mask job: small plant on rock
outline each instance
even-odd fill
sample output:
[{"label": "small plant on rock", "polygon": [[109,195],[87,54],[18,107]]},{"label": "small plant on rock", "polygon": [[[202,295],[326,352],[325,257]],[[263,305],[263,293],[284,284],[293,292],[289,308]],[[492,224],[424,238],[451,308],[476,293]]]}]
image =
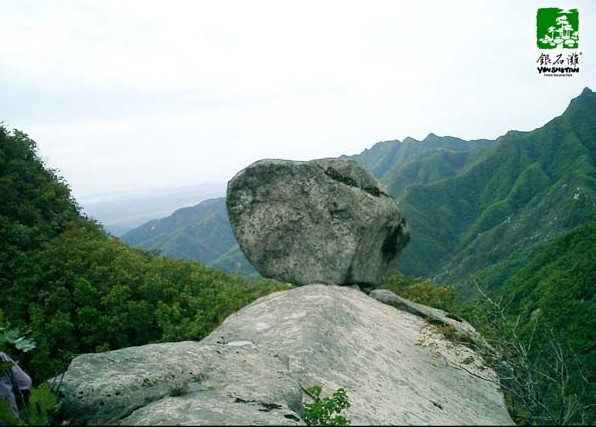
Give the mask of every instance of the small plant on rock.
[{"label": "small plant on rock", "polygon": [[304,412],[304,417],[306,424],[310,426],[315,425],[327,426],[342,425],[350,425],[351,421],[343,415],[339,415],[343,410],[349,408],[351,405],[348,399],[347,393],[344,388],[340,388],[333,393],[332,397],[327,397],[321,398],[320,396],[322,389],[321,385],[316,385],[303,390],[315,401],[303,404]]}]

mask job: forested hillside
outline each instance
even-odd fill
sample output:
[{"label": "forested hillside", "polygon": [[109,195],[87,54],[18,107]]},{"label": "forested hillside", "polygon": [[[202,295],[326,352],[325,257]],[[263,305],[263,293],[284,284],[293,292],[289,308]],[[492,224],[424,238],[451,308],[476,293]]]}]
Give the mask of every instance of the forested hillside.
[{"label": "forested hillside", "polygon": [[[398,269],[406,275],[432,277],[437,283],[452,283],[458,286],[460,298],[473,296],[471,275],[489,289],[496,289],[518,268],[526,263],[538,248],[565,232],[596,219],[596,94],[587,88],[572,102],[564,113],[540,128],[529,132],[511,131],[494,141],[485,140],[465,141],[452,137],[441,137],[431,134],[421,142],[408,137],[403,141],[383,141],[357,155],[341,157],[355,160],[373,172],[388,188],[399,204],[412,232],[410,242],[401,255]],[[223,200],[198,205],[164,219],[149,223],[123,236],[124,240],[140,247],[161,249],[170,256],[197,259],[229,272],[238,271],[248,274],[254,272],[235,243],[227,219]],[[216,259],[208,250],[218,250]],[[207,224],[213,225],[208,231],[204,228]]]},{"label": "forested hillside", "polygon": [[[228,273],[237,272],[253,276],[258,274],[250,264],[236,243],[227,216],[224,198],[205,201],[188,208],[180,209],[169,217],[153,220],[124,234],[121,238],[126,243],[148,249],[159,249],[166,255],[177,258],[198,260]],[[468,141],[450,137],[441,137],[431,134],[423,141],[417,141],[407,137],[403,142],[389,141],[379,143],[356,156],[341,156],[341,158],[356,160],[386,182],[391,182],[391,194],[397,194],[411,183],[429,183],[460,173],[474,159],[478,158],[483,148],[489,147],[492,142],[488,140]]]},{"label": "forested hillside", "polygon": [[[394,194],[411,228],[411,241],[402,253],[400,268],[405,275],[425,278],[391,278],[385,286],[419,301],[450,308],[473,323],[506,358],[513,374],[504,373],[504,388],[514,418],[521,423],[593,423],[596,418],[594,405],[596,380],[594,291],[596,260],[596,94],[587,89],[560,116],[532,132],[511,132],[495,141],[463,141],[455,138],[430,135],[423,141],[410,140],[382,142],[352,158],[374,171]],[[133,248],[106,234],[99,224],[81,214],[67,184],[55,172],[46,168],[37,155],[35,143],[23,133],[0,127],[0,293],[0,315],[36,341],[38,348],[18,358],[38,383],[62,371],[75,355],[154,342],[202,338],[230,314],[262,295],[288,287],[275,281],[226,274],[196,262],[176,258],[198,259],[228,271],[254,272],[234,241],[223,198],[205,201],[193,207],[179,210],[169,217],[149,222],[122,238],[143,248],[158,249],[172,258],[157,255],[159,251]],[[455,285],[456,293],[445,287],[432,288],[431,281]]]},{"label": "forested hillside", "polygon": [[81,215],[66,183],[53,171],[47,169],[37,155],[35,143],[23,133],[0,126],[0,278],[0,309],[12,327],[18,327],[37,342],[37,349],[19,356],[22,365],[38,383],[63,371],[74,355],[155,342],[203,338],[226,317],[258,297],[287,286],[271,280],[256,281],[237,276],[233,277],[195,262],[174,260],[158,256],[154,252],[133,248],[106,234],[99,224]]},{"label": "forested hillside", "polygon": [[575,228],[549,243],[535,250],[524,266],[511,272],[509,277],[498,290],[470,301],[466,304],[469,309],[465,314],[508,360],[515,369],[509,396],[515,418],[525,424],[537,424],[550,423],[557,425],[577,424],[592,425],[596,422],[596,322],[596,262],[594,258],[596,251],[596,223],[592,222]]},{"label": "forested hillside", "polygon": [[230,225],[227,213],[225,198],[218,198],[204,201],[194,206],[180,209],[165,218],[153,220],[128,232],[121,236],[122,241],[135,246],[147,249],[159,249],[163,254],[174,258],[194,260],[198,260],[228,273],[238,272],[258,278],[258,274],[244,256],[237,244]]},{"label": "forested hillside", "polygon": [[[470,290],[469,274],[478,274],[481,281],[491,288],[498,287],[506,275],[530,256],[532,248],[540,246],[574,227],[596,220],[596,95],[586,87],[581,95],[572,101],[564,113],[541,128],[528,132],[511,131],[491,144],[483,141],[466,143],[459,141],[460,150],[453,138],[444,138],[437,148],[418,158],[402,154],[412,150],[407,143],[394,142],[377,144],[370,150],[352,158],[376,172],[397,199],[412,231],[412,239],[400,258],[400,270],[407,274],[434,277],[438,282],[459,284],[462,291]],[[417,145],[422,146],[435,138],[430,137]],[[413,174],[413,170],[434,172]]]},{"label": "forested hillside", "polygon": [[[422,141],[407,140],[380,142],[357,156],[343,156],[357,161],[375,173],[387,186],[400,205],[411,229],[411,241],[402,253],[399,268],[406,276],[421,276],[443,284],[455,284],[456,293],[445,287],[432,287],[428,279],[390,277],[385,286],[409,298],[456,311],[473,323],[506,358],[512,371],[502,372],[505,392],[515,420],[524,424],[592,424],[596,419],[596,386],[595,318],[596,250],[596,95],[586,88],[569,106],[564,113],[541,128],[528,132],[512,131],[495,141],[463,141],[456,138],[430,135]],[[216,261],[224,268],[234,269],[246,261],[236,244]],[[203,218],[198,218],[196,224],[177,224],[180,230],[200,224]]]},{"label": "forested hillside", "polygon": [[455,137],[440,137],[431,133],[422,142],[409,137],[401,141],[388,141],[380,142],[359,154],[351,156],[341,156],[347,159],[355,160],[369,170],[387,186],[391,194],[395,196],[399,194],[407,187],[412,184],[428,184],[461,174],[469,168],[472,163],[482,155],[485,149],[494,145],[494,141],[484,140],[465,141]]}]

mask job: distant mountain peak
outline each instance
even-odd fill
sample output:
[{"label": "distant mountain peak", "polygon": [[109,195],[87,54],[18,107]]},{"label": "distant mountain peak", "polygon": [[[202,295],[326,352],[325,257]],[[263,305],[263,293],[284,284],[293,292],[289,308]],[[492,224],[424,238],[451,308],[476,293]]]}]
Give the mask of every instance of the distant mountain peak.
[{"label": "distant mountain peak", "polygon": [[596,95],[589,87],[585,87],[582,91],[580,95],[575,98],[572,99],[571,103],[573,103],[578,100],[591,100],[595,99]]},{"label": "distant mountain peak", "polygon": [[571,112],[587,110],[593,110],[596,102],[596,95],[589,87],[585,87],[579,96],[572,99],[569,105],[565,111],[563,115],[571,114]]},{"label": "distant mountain peak", "polygon": [[431,132],[424,138],[422,142],[425,142],[431,139],[433,139],[440,138],[437,135]]},{"label": "distant mountain peak", "polygon": [[404,143],[416,143],[421,142],[413,138],[408,136],[409,137],[407,137],[401,142]]}]

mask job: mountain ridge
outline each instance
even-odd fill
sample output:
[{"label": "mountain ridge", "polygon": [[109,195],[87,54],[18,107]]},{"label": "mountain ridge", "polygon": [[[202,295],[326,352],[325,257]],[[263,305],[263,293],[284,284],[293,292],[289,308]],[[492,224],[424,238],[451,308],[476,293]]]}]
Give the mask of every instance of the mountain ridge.
[{"label": "mountain ridge", "polygon": [[120,240],[128,244],[146,249],[159,249],[166,255],[176,258],[200,261],[219,268],[229,273],[238,272],[255,277],[259,276],[237,246],[229,221],[224,197],[203,200],[194,206],[177,209],[174,213],[167,217],[150,221],[120,236]]},{"label": "mountain ridge", "polygon": [[[464,256],[472,256],[472,248],[490,245],[483,233],[504,234],[506,246],[493,254],[500,260],[503,253],[519,245],[519,238],[546,241],[576,226],[595,219],[596,193],[595,169],[596,149],[594,138],[596,131],[596,95],[590,90],[584,90],[580,96],[574,99],[564,113],[534,131],[509,133],[502,137],[484,158],[461,175],[427,185],[415,184],[397,197],[413,230],[413,238],[409,248],[404,251],[402,262],[408,263],[408,251],[423,251],[433,246],[444,246],[443,252],[432,247],[433,256],[448,266],[443,268],[412,266],[410,273],[419,275],[438,274],[440,280],[463,276],[450,274],[449,268],[467,261]],[[424,210],[436,213],[442,211],[444,216],[438,220],[426,218],[419,213]],[[429,241],[417,246],[415,231],[418,227]],[[524,224],[526,231],[506,232],[503,223],[511,224],[518,229]],[[543,236],[536,236],[532,230],[551,230]],[[570,208],[567,195],[578,201]],[[464,255],[451,257],[450,252],[463,251]],[[432,230],[444,230],[433,235]],[[536,218],[542,227],[536,227]]]},{"label": "mountain ridge", "polygon": [[[573,411],[573,422],[591,425],[596,417],[593,404],[594,343],[594,248],[596,244],[594,147],[596,98],[588,89],[559,116],[535,131],[513,133],[496,143],[471,152],[461,168],[444,168],[440,174],[418,175],[397,197],[418,215],[418,232],[434,250],[450,249],[450,264],[460,269],[443,278],[463,277],[466,270],[483,274],[479,285],[498,284],[488,292],[508,310],[499,312],[513,328],[513,344],[539,343],[527,357],[530,367],[549,369],[538,374],[553,372],[553,360],[563,361],[563,367],[570,375],[562,382],[528,382],[532,386],[538,383],[539,412],[522,401],[514,415],[521,424],[542,423],[563,411]],[[10,132],[0,125],[0,187],[4,198],[0,208],[0,289],[0,316],[29,331],[38,346],[36,351],[22,355],[23,366],[37,378],[48,378],[78,354],[91,353],[161,341],[199,340],[213,330],[224,318],[260,296],[288,287],[268,280],[251,281],[239,276],[229,276],[195,262],[177,261],[125,245],[105,232],[98,223],[82,215],[64,180],[46,168],[35,152],[35,143],[19,130]],[[221,221],[215,201],[203,204],[204,213],[197,217],[191,209],[182,209],[175,218],[201,220],[212,232]],[[418,158],[429,172],[443,157],[441,152]],[[442,288],[434,297],[448,296],[447,287],[432,288],[428,279],[414,290],[431,293]],[[431,260],[434,253],[421,251],[418,246],[421,265]],[[497,333],[496,340],[508,352],[507,334]],[[204,242],[209,250],[219,236],[216,231]],[[518,354],[514,352],[507,358],[516,368]],[[293,339],[287,328],[280,328],[285,339]],[[475,311],[478,316],[491,316],[488,309]],[[238,254],[232,245],[222,256]],[[389,362],[393,364],[400,359],[393,352]],[[397,285],[404,278],[395,275]],[[529,373],[525,365],[520,374]],[[584,367],[591,376],[581,374]],[[435,411],[442,409],[430,402]]]},{"label": "mountain ridge", "polygon": [[[596,132],[596,94],[586,87],[580,95],[572,99],[562,114],[550,120],[543,126],[530,131],[509,131],[495,140],[482,139],[469,141],[449,136],[442,137],[430,132],[421,142],[409,137],[401,141],[396,140],[382,141],[356,155],[344,155],[339,158],[354,160],[375,174],[397,200],[412,230],[412,240],[401,256],[399,268],[406,275],[431,276],[441,283],[454,283],[469,289],[469,275],[487,270],[488,274],[480,275],[489,287],[497,287],[500,274],[493,273],[508,266],[519,265],[519,259],[529,256],[528,248],[537,248],[561,234],[587,222],[596,220],[596,148],[594,143]],[[228,271],[253,271],[235,244],[230,244],[218,259],[207,260]],[[149,240],[133,242],[124,234],[123,240],[146,247],[158,248]],[[223,240],[230,243],[231,229],[222,230]],[[170,244],[161,246],[166,254],[174,254]]]}]

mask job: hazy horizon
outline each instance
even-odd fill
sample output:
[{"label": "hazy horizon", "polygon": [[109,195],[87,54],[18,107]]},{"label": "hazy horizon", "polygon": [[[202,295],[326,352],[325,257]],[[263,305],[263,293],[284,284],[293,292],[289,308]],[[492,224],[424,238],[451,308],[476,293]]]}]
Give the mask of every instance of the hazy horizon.
[{"label": "hazy horizon", "polygon": [[29,134],[38,144],[41,157],[68,181],[77,200],[99,195],[225,182],[246,165],[263,158],[308,159],[356,154],[382,140],[424,139],[429,133],[466,139],[495,139],[510,130],[531,131],[560,115],[585,86],[596,91],[595,52],[596,5],[562,0],[546,7],[578,8],[580,15],[580,73],[571,77],[544,77],[535,70],[540,52],[535,43],[537,7],[545,7],[543,1],[443,1],[314,2],[286,3],[266,1],[183,2],[92,0],[29,1],[1,2],[0,37],[11,42],[0,44],[0,88],[4,96],[0,108],[0,122]]}]

